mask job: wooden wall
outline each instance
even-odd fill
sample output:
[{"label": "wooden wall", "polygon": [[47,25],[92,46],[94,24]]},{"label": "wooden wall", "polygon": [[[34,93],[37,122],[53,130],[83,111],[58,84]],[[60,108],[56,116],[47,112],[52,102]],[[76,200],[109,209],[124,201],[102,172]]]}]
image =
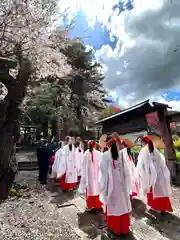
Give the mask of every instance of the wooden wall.
[{"label": "wooden wall", "polygon": [[114,125],[112,121],[112,123],[106,123],[102,124],[103,129],[103,133],[108,133],[117,132],[119,134],[123,134],[135,132],[139,132],[145,130],[147,130],[147,125],[144,118],[142,117],[137,117],[139,118],[132,119],[128,121],[122,122],[115,122]]}]

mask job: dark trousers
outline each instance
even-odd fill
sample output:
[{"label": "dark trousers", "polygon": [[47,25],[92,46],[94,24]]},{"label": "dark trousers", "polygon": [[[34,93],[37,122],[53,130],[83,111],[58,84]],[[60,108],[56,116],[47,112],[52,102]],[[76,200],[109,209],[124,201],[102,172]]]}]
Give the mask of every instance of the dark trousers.
[{"label": "dark trousers", "polygon": [[47,180],[48,172],[48,167],[39,167],[39,180],[42,184],[46,184]]}]

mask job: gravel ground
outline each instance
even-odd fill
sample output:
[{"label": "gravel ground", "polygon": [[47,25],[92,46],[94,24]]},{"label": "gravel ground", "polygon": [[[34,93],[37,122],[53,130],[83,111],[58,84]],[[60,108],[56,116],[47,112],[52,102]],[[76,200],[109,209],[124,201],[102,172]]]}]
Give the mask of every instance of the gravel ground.
[{"label": "gravel ground", "polygon": [[52,199],[52,194],[49,193],[45,187],[39,185],[36,180],[37,178],[37,172],[21,172],[17,177],[17,182],[23,183],[28,183],[30,188],[28,191],[24,192],[22,197],[18,199],[16,198],[10,198],[6,201],[0,206],[0,239],[5,240],[57,240],[61,239],[63,240],[80,239],[68,222],[67,222],[60,209],[57,208],[57,205],[51,203]]}]

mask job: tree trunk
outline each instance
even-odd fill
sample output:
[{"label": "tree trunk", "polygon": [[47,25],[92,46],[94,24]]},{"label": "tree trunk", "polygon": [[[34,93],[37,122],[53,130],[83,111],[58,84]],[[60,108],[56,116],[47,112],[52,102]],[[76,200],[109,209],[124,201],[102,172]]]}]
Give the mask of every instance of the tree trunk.
[{"label": "tree trunk", "polygon": [[53,118],[51,122],[51,137],[56,137],[57,133],[57,132],[56,129],[57,131],[56,126],[57,128],[56,123],[56,118]]},{"label": "tree trunk", "polygon": [[79,136],[83,136],[82,135],[85,131],[83,119],[81,111],[81,107],[78,103],[76,107],[76,112],[77,118],[79,122],[78,126],[79,130]]},{"label": "tree trunk", "polygon": [[58,117],[54,117],[51,123],[52,127],[52,137],[55,137],[57,141],[60,141],[60,127],[61,123],[60,125],[60,119]]},{"label": "tree trunk", "polygon": [[[8,191],[12,186],[14,182],[18,167],[18,163],[17,165],[15,154],[16,154],[16,148],[15,144],[11,153],[9,154],[5,156],[6,155],[1,155],[1,162],[8,162],[9,160],[9,165],[7,166],[1,166],[0,183],[0,203],[8,197]],[[4,146],[1,146],[5,148],[3,149],[12,148],[8,145]],[[3,153],[1,147],[0,153]]]},{"label": "tree trunk", "polygon": [[31,65],[28,59],[22,57],[21,49],[18,47],[17,58],[19,61],[19,70],[16,79],[7,73],[0,73],[0,81],[4,84],[7,89],[8,93],[0,103],[0,202],[5,199],[8,195],[8,191],[12,185],[14,181],[17,170],[17,164],[15,155],[16,151],[16,147],[15,143],[19,140],[20,134],[20,124],[19,126],[21,113],[19,107],[24,99],[26,88],[31,71]]},{"label": "tree trunk", "polygon": [[18,140],[20,136],[20,124],[19,126],[20,110],[13,104],[8,104],[6,108],[6,101],[2,102],[1,101],[0,115],[1,117],[3,113],[2,109],[6,109],[6,113],[4,118],[3,120],[5,121],[0,121],[0,174],[0,202],[5,199],[8,195],[8,191],[11,187],[14,181],[17,170],[17,164],[15,155],[16,153],[16,144],[15,144]]},{"label": "tree trunk", "polygon": [[[20,111],[14,106],[13,111],[10,105],[7,109],[6,119],[5,117],[4,120],[5,121],[1,121],[0,128],[0,177],[0,202],[5,199],[8,195],[8,191],[11,186],[12,186],[17,170],[17,164],[15,155],[16,153],[16,148],[15,141],[16,143],[20,136],[20,128],[18,122]],[[1,102],[1,108],[4,104],[4,108],[6,104],[5,102]],[[2,111],[0,111],[0,114],[2,114]]]},{"label": "tree trunk", "polygon": [[48,121],[45,121],[43,124],[42,128],[43,136],[44,138],[48,138]]}]

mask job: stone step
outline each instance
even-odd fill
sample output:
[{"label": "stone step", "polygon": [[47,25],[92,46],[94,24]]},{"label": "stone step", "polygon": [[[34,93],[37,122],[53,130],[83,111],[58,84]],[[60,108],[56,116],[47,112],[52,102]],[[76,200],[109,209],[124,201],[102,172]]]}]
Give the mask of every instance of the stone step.
[{"label": "stone step", "polygon": [[34,171],[39,169],[38,164],[38,162],[36,161],[32,161],[30,162],[18,162],[18,170],[21,171]]}]

